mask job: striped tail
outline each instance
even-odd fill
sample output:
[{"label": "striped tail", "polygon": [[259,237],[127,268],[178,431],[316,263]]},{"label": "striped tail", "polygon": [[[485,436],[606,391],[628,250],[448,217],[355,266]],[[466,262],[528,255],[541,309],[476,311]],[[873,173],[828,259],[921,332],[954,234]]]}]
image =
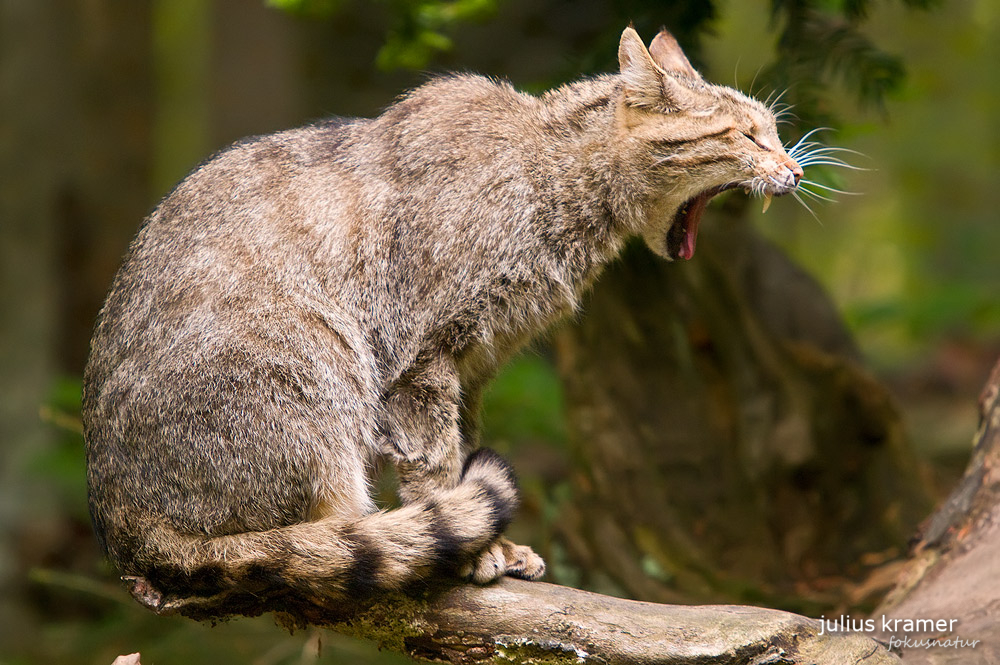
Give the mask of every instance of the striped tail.
[{"label": "striped tail", "polygon": [[[435,496],[391,510],[375,512],[347,523],[334,517],[264,531],[201,538],[167,529],[146,541],[156,550],[155,563],[143,577],[133,577],[133,596],[157,611],[172,599],[250,594],[256,599],[289,592],[307,602],[323,605],[337,599],[362,600],[381,590],[393,590],[434,574],[452,574],[503,533],[519,506],[515,475],[507,462],[489,449],[479,449],[468,457],[458,486],[438,492]],[[135,592],[136,579],[148,596]]]}]

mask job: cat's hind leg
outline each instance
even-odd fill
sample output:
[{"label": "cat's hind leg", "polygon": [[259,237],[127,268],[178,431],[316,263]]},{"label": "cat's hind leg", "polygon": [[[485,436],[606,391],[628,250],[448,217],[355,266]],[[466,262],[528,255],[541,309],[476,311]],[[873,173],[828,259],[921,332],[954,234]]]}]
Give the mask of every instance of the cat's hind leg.
[{"label": "cat's hind leg", "polygon": [[[456,485],[471,461],[487,451],[477,451],[466,457],[467,447],[462,435],[461,418],[461,389],[454,361],[446,354],[424,361],[397,381],[388,393],[385,406],[384,451],[395,462],[400,488],[400,497],[404,504],[430,500],[440,492]],[[505,574],[526,579],[538,579],[545,571],[544,561],[528,547],[516,545],[502,536],[489,544],[470,560],[454,562],[457,572],[464,577],[478,583],[487,583]],[[512,474],[508,465],[497,465],[485,468],[497,473]],[[461,520],[461,513],[456,513],[454,519]],[[506,480],[513,483],[515,478],[511,475]]]}]

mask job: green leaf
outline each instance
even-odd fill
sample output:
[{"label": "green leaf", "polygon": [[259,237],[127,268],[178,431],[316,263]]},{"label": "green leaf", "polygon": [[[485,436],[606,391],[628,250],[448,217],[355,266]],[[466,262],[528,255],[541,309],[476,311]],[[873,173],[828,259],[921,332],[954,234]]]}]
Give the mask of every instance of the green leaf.
[{"label": "green leaf", "polygon": [[271,7],[297,15],[310,18],[328,18],[338,11],[343,3],[343,0],[266,0],[266,4]]}]

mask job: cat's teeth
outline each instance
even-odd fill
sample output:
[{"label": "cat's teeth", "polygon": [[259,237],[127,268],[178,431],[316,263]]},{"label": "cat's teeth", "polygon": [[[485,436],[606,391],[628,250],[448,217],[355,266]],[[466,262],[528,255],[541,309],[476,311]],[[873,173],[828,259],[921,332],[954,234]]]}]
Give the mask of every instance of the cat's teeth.
[{"label": "cat's teeth", "polygon": [[772,193],[769,192],[764,195],[764,201],[762,210],[762,214],[766,212],[770,206],[772,199]]}]

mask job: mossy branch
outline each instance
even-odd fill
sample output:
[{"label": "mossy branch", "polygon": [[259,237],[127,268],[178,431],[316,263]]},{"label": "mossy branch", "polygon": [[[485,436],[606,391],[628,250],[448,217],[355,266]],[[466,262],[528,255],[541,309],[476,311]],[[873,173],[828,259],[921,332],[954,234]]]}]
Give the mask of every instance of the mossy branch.
[{"label": "mossy branch", "polygon": [[[673,665],[707,665],[712,663],[834,665],[863,662],[867,665],[898,663],[898,659],[874,641],[860,634],[820,635],[817,621],[786,612],[743,606],[680,606],[631,601],[550,584],[507,579],[485,587],[466,585],[416,596],[390,594],[363,605],[335,609],[298,606],[277,614],[278,620],[291,626],[307,623],[378,642],[381,647],[423,660],[462,664],[481,663],[669,663]],[[236,607],[212,601],[210,608],[187,598],[160,603],[158,611],[209,619],[223,607],[228,613]],[[139,601],[149,604],[149,596],[132,591]]]}]

